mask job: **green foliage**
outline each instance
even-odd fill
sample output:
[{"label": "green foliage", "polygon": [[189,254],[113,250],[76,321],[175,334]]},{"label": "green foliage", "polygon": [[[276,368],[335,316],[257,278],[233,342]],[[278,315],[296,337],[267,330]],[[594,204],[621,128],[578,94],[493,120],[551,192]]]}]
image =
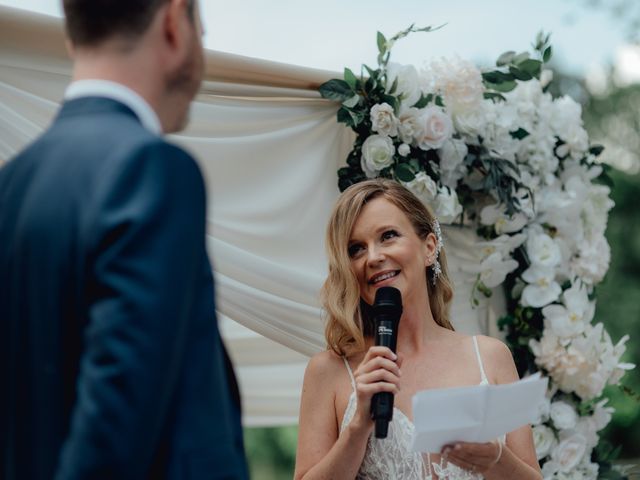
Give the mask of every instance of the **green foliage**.
[{"label": "green foliage", "polygon": [[251,478],[255,480],[281,480],[293,478],[298,429],[295,425],[288,427],[266,428],[244,428],[245,447],[250,470]]}]

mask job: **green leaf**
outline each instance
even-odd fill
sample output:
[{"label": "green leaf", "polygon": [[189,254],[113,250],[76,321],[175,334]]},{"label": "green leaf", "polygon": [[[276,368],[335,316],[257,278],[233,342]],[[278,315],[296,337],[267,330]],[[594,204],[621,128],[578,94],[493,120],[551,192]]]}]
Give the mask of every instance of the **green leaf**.
[{"label": "green leaf", "polygon": [[543,62],[546,63],[551,59],[553,51],[552,50],[552,46],[550,46],[546,48],[543,54]]},{"label": "green leaf", "polygon": [[346,81],[338,79],[332,79],[320,85],[319,90],[322,97],[327,99],[341,101],[341,102],[347,100],[352,97],[354,93],[349,85]]},{"label": "green leaf", "polygon": [[499,71],[493,71],[482,73],[482,76],[484,81],[496,84],[511,81],[515,79],[512,74]]},{"label": "green leaf", "polygon": [[527,81],[532,79],[533,77],[531,74],[516,67],[512,66],[509,67],[509,72],[513,75],[515,79],[523,81]]},{"label": "green leaf", "polygon": [[516,88],[517,84],[515,81],[507,81],[509,82],[504,82],[495,84],[487,82],[486,84],[489,89],[492,89],[498,92],[504,93],[509,92]]},{"label": "green leaf", "polygon": [[356,106],[359,102],[361,97],[360,96],[356,94],[350,98],[342,102],[342,103],[345,107],[352,108]]},{"label": "green leaf", "polygon": [[532,59],[528,59],[523,61],[518,64],[518,68],[536,77],[539,76],[541,69],[542,65],[542,61]]},{"label": "green leaf", "polygon": [[510,132],[511,137],[515,139],[521,140],[529,136],[529,132],[526,130],[522,128],[518,128],[518,130]]},{"label": "green leaf", "polygon": [[378,31],[377,34],[377,44],[380,55],[384,54],[386,51],[387,46],[387,42],[385,37],[382,33]]},{"label": "green leaf", "polygon": [[438,94],[435,98],[435,104],[440,107],[444,107],[444,103],[442,97],[439,95]]},{"label": "green leaf", "polygon": [[512,62],[513,58],[515,57],[516,53],[515,51],[509,51],[502,53],[498,58],[496,62],[497,67],[498,66],[504,66]]},{"label": "green leaf", "polygon": [[506,101],[506,99],[502,94],[495,92],[485,92],[483,95],[484,98],[487,99],[502,101]]},{"label": "green leaf", "polygon": [[348,68],[344,68],[344,79],[348,85],[349,85],[352,90],[356,90],[357,86],[358,80],[354,73]]},{"label": "green leaf", "polygon": [[597,157],[598,156],[603,152],[605,147],[601,145],[594,145],[589,148],[589,153]]},{"label": "green leaf", "polygon": [[390,94],[394,94],[397,89],[399,79],[396,77],[388,93]]},{"label": "green leaf", "polygon": [[433,97],[433,94],[429,94],[425,96],[421,94],[420,98],[413,107],[420,109],[426,107]]},{"label": "green leaf", "polygon": [[394,170],[394,174],[396,178],[403,182],[409,182],[415,179],[415,175],[408,163],[403,163],[397,165]]},{"label": "green leaf", "polygon": [[530,58],[530,54],[527,52],[523,52],[514,56],[511,63],[515,65],[517,65],[522,62]]}]

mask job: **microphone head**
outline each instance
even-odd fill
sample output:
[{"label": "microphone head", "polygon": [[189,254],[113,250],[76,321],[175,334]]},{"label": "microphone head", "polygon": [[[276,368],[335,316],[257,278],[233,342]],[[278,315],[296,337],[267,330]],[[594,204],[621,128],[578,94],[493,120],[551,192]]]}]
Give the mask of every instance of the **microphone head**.
[{"label": "microphone head", "polygon": [[396,287],[381,287],[376,292],[373,309],[378,311],[383,310],[387,313],[400,315],[402,312],[402,300],[401,293]]}]

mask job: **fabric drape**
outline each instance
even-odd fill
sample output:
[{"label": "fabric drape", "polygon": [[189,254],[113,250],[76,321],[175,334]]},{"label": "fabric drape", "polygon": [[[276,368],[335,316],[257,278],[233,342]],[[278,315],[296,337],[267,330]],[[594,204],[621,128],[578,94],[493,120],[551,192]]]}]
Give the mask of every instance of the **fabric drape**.
[{"label": "fabric drape", "polygon": [[[323,236],[329,214],[338,195],[336,170],[342,165],[351,147],[352,132],[336,122],[337,105],[320,98],[316,91],[321,82],[340,74],[298,67],[217,52],[207,52],[206,79],[191,111],[190,127],[173,139],[195,155],[208,186],[208,244],[217,282],[217,300],[220,327],[237,370],[243,399],[245,425],[252,426],[296,423],[303,372],[309,356],[324,349],[322,314],[318,294],[327,270]],[[71,79],[71,64],[65,52],[62,21],[0,6],[0,164],[6,161],[46,128],[59,106],[64,90]],[[468,229],[445,227],[443,232],[455,293],[451,319],[456,328],[467,333],[495,333],[495,315],[504,309],[504,300],[496,294],[490,303],[472,309],[470,300],[475,274],[468,273],[480,262],[475,235]]]}]

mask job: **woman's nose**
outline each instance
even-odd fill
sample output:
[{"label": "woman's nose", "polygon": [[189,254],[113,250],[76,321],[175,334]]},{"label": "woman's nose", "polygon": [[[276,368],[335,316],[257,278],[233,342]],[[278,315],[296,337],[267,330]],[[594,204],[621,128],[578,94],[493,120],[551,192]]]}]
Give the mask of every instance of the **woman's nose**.
[{"label": "woman's nose", "polygon": [[367,263],[370,265],[376,265],[382,262],[385,258],[382,249],[376,246],[368,247],[367,254]]}]

